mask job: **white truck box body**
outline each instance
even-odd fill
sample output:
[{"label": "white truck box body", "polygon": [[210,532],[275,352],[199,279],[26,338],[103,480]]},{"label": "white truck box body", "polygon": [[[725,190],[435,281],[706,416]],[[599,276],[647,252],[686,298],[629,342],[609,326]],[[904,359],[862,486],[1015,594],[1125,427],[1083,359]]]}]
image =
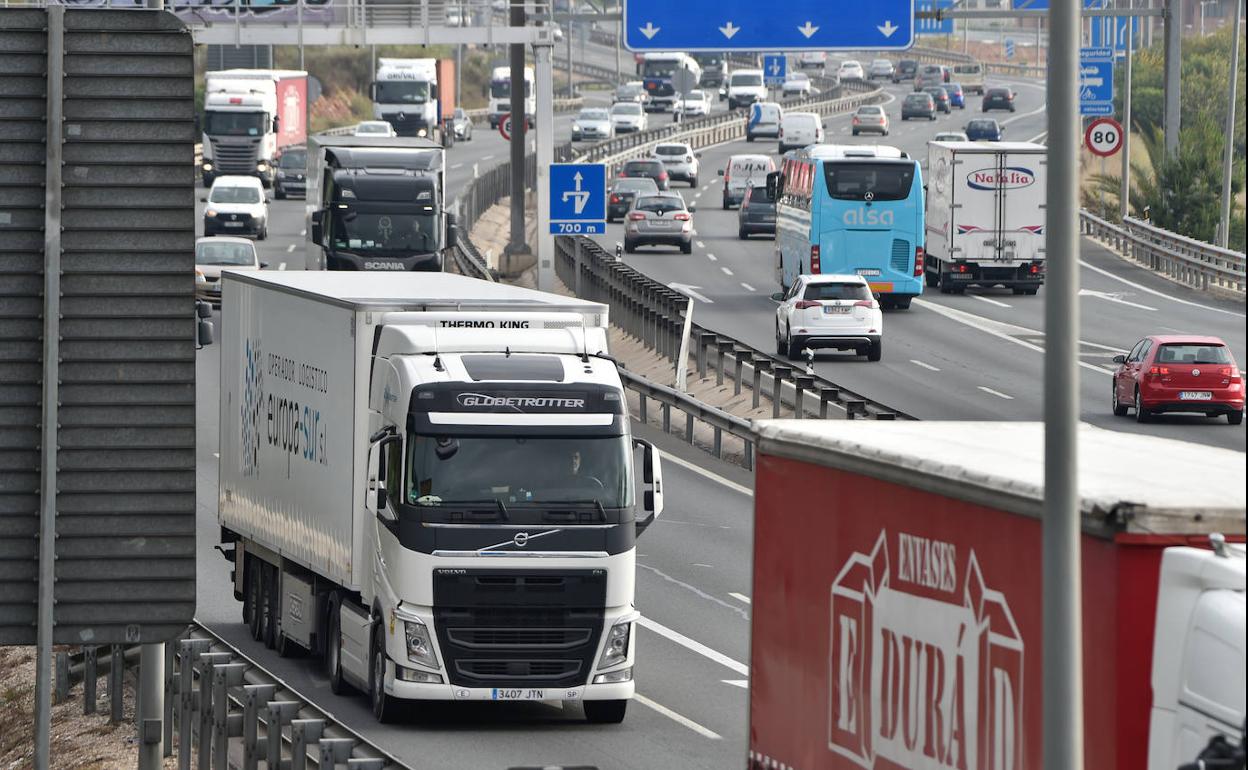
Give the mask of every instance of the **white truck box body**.
[{"label": "white truck box body", "polygon": [[926,250],[929,255],[942,261],[965,260],[1002,265],[1016,265],[1045,259],[1045,225],[1046,147],[1035,143],[1015,142],[977,142],[930,142],[927,171]]},{"label": "white truck box body", "polygon": [[[227,272],[223,287],[219,513],[220,524],[350,590],[359,590],[371,566],[365,556],[364,482],[369,434],[369,376],[376,326],[407,327],[416,354],[423,349],[481,350],[480,328],[497,318],[513,320],[527,314],[578,314],[595,351],[604,345],[609,308],[600,304],[448,274],[399,274],[339,273],[331,283],[317,273],[261,272],[246,276]],[[448,313],[465,315],[473,324],[467,329],[438,329]]]}]

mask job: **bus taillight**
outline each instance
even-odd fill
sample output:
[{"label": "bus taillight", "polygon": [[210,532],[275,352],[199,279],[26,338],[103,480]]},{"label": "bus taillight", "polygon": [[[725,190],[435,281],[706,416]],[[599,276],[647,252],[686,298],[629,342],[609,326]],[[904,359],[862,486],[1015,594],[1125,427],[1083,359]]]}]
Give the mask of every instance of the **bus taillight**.
[{"label": "bus taillight", "polygon": [[915,250],[915,258],[913,275],[917,277],[923,276],[924,272],[924,258],[925,254],[923,246],[918,246]]},{"label": "bus taillight", "polygon": [[820,245],[812,245],[810,255],[810,268],[811,274],[820,274]]}]

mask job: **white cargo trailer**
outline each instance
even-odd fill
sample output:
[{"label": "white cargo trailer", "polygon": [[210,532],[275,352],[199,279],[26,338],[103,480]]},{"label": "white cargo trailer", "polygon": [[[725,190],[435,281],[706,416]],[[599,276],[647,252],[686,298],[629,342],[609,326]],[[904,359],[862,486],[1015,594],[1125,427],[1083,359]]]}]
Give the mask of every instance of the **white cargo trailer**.
[{"label": "white cargo trailer", "polygon": [[[219,516],[225,553],[234,566],[234,588],[253,636],[284,653],[300,647],[324,656],[334,692],[353,686],[369,694],[377,718],[390,720],[399,700],[547,700],[581,702],[590,721],[619,722],[633,693],[635,538],[662,510],[661,471],[654,446],[632,439],[623,387],[607,348],[607,306],[448,274],[307,273],[226,273],[223,290]],[[633,478],[635,450],[644,468],[644,482]]]},{"label": "white cargo trailer", "polygon": [[1036,294],[1045,277],[1046,146],[1021,142],[951,142],[928,142],[925,275],[927,287],[938,287],[942,293],[962,293],[969,285],[1012,288],[1015,294]]}]

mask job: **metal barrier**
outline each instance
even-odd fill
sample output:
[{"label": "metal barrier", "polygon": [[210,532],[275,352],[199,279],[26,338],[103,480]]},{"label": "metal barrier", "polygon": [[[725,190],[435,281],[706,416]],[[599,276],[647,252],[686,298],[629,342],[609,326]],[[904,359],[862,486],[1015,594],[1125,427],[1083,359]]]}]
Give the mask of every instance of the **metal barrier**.
[{"label": "metal barrier", "polygon": [[[941,49],[933,49],[916,46],[904,53],[907,58],[912,58],[920,62],[942,64],[952,64],[974,62],[978,61],[975,57],[967,54]],[[979,61],[984,68],[986,73],[991,73],[1027,77],[1044,78],[1047,71],[1045,67]]]},{"label": "metal barrier", "polygon": [[1116,225],[1085,211],[1080,211],[1081,232],[1086,236],[1097,239],[1121,255],[1147,268],[1188,286],[1206,291],[1212,288],[1241,295],[1245,295],[1245,254],[1180,235],[1130,217],[1124,219],[1122,225]]},{"label": "metal barrier", "polygon": [[[191,770],[193,757],[197,770],[226,770],[237,765],[240,752],[243,770],[255,770],[262,761],[266,767],[300,770],[310,767],[328,770],[342,766],[363,770],[402,770],[409,766],[344,726],[211,631],[195,623],[183,635],[165,645],[164,710],[162,716],[162,735],[154,735],[155,724],[137,724],[143,741],[163,741],[164,757],[173,757],[176,743],[178,770]],[[85,646],[77,654],[56,653],[56,692],[58,703],[65,700],[74,684],[84,684],[84,713],[94,713],[97,706],[96,688],[98,676],[108,673],[111,722],[123,721],[123,687],[126,668],[137,670],[139,648],[113,645],[101,656],[101,648]]]},{"label": "metal barrier", "polygon": [[685,414],[685,441],[695,445],[695,421],[708,425],[713,433],[711,452],[716,458],[724,459],[723,436],[725,432],[743,441],[742,464],[746,469],[753,469],[754,452],[758,439],[750,421],[711,406],[684,393],[641,377],[621,368],[619,373],[625,388],[637,393],[639,397],[639,419],[643,424],[648,422],[648,399],[658,402],[665,432],[671,433],[671,409],[676,408]]}]

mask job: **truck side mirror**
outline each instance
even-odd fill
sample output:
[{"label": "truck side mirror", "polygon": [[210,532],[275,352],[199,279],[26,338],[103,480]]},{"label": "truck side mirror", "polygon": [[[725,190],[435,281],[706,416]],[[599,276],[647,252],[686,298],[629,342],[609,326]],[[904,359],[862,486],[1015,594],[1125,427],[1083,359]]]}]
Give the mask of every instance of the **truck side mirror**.
[{"label": "truck side mirror", "polygon": [[636,535],[640,535],[662,514],[663,506],[662,473],[659,453],[655,446],[650,442],[634,438],[634,445],[643,449],[643,481],[646,487],[643,493],[643,511],[648,515],[636,522]]},{"label": "truck side mirror", "polygon": [[212,313],[211,305],[207,302],[202,300],[196,300],[196,314],[198,319],[211,319]]},{"label": "truck side mirror", "polygon": [[197,324],[197,349],[212,345],[214,340],[214,327],[212,321],[200,319]]},{"label": "truck side mirror", "polygon": [[388,508],[388,496],[385,482],[379,482],[376,491],[376,506],[379,512]]},{"label": "truck side mirror", "polygon": [[456,215],[451,213],[446,213],[446,248],[453,248],[457,246],[458,240],[458,225]]},{"label": "truck side mirror", "polygon": [[311,223],[310,232],[312,242],[317,245],[322,245],[323,235],[323,212],[316,211],[311,214]]}]

